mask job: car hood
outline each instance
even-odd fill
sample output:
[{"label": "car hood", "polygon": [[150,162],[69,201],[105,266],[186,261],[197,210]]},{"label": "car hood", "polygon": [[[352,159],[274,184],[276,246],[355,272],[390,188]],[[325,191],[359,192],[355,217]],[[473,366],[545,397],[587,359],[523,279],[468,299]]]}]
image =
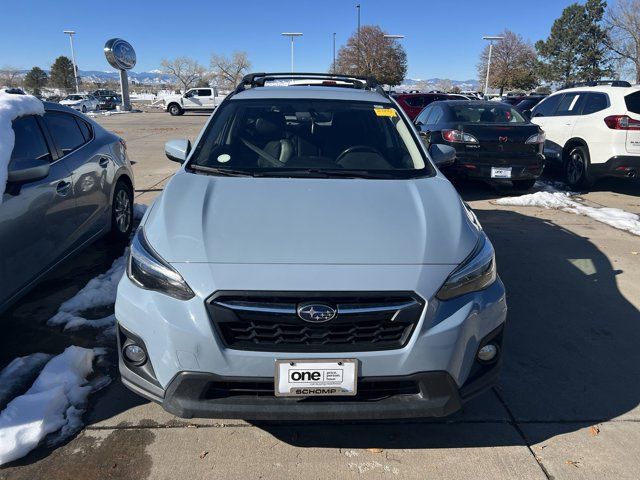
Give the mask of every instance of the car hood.
[{"label": "car hood", "polygon": [[152,208],[144,224],[145,234],[151,246],[166,260],[173,263],[190,262],[239,264],[459,264],[469,255],[478,240],[478,231],[452,185],[441,176],[410,180],[331,179],[220,177],[182,172],[174,176]]},{"label": "car hood", "polygon": [[79,104],[83,102],[83,100],[63,100],[59,102],[62,105],[74,105]]}]

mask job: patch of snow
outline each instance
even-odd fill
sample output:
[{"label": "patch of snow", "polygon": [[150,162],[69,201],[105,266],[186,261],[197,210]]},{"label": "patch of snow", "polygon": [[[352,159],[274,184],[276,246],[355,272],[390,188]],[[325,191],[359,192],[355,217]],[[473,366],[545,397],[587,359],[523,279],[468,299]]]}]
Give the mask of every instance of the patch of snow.
[{"label": "patch of snow", "polygon": [[0,372],[0,408],[7,403],[21,391],[33,382],[44,365],[51,359],[52,355],[41,353],[36,353],[25,356],[16,358]]},{"label": "patch of snow", "polygon": [[115,260],[108,271],[92,279],[74,296],[62,304],[55,315],[48,320],[47,324],[52,326],[61,325],[65,325],[65,330],[87,325],[89,326],[95,321],[94,325],[98,328],[111,326],[113,322],[112,316],[97,320],[87,320],[80,315],[80,312],[93,308],[109,306],[115,304],[118,283],[123,275],[125,267],[125,254]]},{"label": "patch of snow", "polygon": [[[4,192],[8,176],[8,168],[15,141],[15,135],[12,128],[12,121],[21,116],[35,114],[44,115],[44,107],[43,102],[31,95],[17,95],[0,92],[0,192]],[[2,201],[2,196],[0,193],[0,204]]]},{"label": "patch of snow", "polygon": [[577,194],[573,192],[559,191],[552,186],[546,185],[545,190],[516,197],[507,197],[496,200],[495,203],[499,205],[510,206],[530,206],[561,210],[570,213],[586,216],[621,230],[640,236],[640,215],[625,211],[620,209],[604,207],[592,207],[584,205],[572,199]]},{"label": "patch of snow", "polygon": [[87,383],[87,378],[93,371],[93,361],[98,352],[88,349],[75,346],[71,346],[47,363],[29,390],[24,394],[12,400],[0,414],[0,465],[21,458],[38,445],[46,435],[60,431],[52,440],[59,442],[76,433],[82,426],[83,409],[92,386]]}]

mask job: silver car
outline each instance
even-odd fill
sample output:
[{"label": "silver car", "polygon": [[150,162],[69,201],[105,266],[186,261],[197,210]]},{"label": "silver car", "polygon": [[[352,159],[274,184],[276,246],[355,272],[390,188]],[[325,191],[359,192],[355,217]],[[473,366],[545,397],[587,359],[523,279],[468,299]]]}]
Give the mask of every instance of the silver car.
[{"label": "silver car", "polygon": [[460,408],[463,403],[495,383],[500,368],[502,335],[506,319],[505,289],[496,272],[494,249],[475,216],[435,165],[451,164],[456,153],[450,146],[434,145],[428,151],[404,111],[383,91],[364,79],[316,74],[324,82],[290,86],[263,86],[268,78],[296,78],[296,74],[252,74],[220,105],[193,146],[187,140],[168,142],[166,156],[183,164],[145,215],[131,245],[126,274],[119,283],[116,304],[121,377],[126,386],[179,416],[273,420],[320,420],[393,418],[449,415]]},{"label": "silver car", "polygon": [[15,142],[9,166],[8,181],[0,206],[0,312],[16,300],[48,272],[67,258],[103,235],[110,233],[116,241],[125,241],[131,232],[133,216],[133,176],[124,141],[85,116],[59,104],[45,103],[45,114],[18,117],[13,123]]}]

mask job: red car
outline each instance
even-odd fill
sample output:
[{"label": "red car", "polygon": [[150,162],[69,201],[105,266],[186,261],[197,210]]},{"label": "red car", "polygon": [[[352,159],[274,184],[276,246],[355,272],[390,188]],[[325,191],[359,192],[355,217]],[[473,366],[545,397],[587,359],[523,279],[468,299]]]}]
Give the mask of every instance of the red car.
[{"label": "red car", "polygon": [[454,94],[434,93],[412,93],[408,94],[395,94],[393,97],[413,122],[415,118],[425,107],[433,102],[441,100],[466,100],[467,98],[463,96]]}]

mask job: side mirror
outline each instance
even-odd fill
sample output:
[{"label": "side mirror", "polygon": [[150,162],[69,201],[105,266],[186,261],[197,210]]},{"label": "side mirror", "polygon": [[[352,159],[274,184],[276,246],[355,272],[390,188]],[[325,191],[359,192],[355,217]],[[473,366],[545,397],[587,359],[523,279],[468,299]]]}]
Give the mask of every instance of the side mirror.
[{"label": "side mirror", "polygon": [[415,124],[415,126],[419,127],[423,125],[424,124],[420,121],[416,121]]},{"label": "side mirror", "polygon": [[529,109],[525,109],[522,113],[527,119],[531,119],[532,111]]},{"label": "side mirror", "polygon": [[433,144],[429,149],[430,155],[437,167],[442,167],[451,165],[455,162],[456,156],[456,151],[453,147],[446,145],[437,144]]},{"label": "side mirror", "polygon": [[182,164],[186,161],[191,149],[191,144],[189,140],[185,139],[178,139],[176,140],[171,140],[165,143],[165,153],[168,159]]},{"label": "side mirror", "polygon": [[31,159],[27,160],[20,160],[12,162],[9,168],[7,181],[11,183],[24,183],[36,181],[44,178],[49,175],[50,168],[50,164],[48,160],[36,159]]}]

